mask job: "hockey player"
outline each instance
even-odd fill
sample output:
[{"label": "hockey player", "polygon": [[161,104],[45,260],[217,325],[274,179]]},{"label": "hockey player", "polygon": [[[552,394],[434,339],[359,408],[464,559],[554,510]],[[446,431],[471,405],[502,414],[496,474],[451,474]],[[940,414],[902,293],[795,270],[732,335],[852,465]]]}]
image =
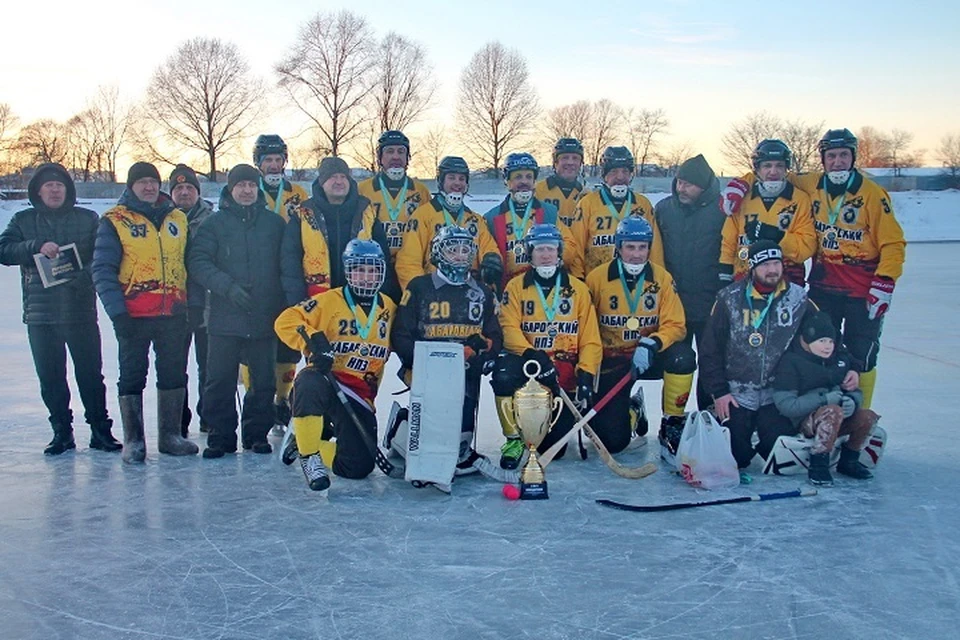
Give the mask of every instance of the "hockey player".
[{"label": "hockey player", "polygon": [[[533,269],[512,278],[503,294],[501,316],[505,350],[496,361],[491,383],[497,400],[497,409],[506,441],[501,449],[501,467],[514,470],[519,464],[525,447],[520,436],[502,414],[501,398],[510,396],[527,381],[522,368],[528,360],[536,360],[541,368],[538,380],[556,393],[561,389],[574,396],[581,413],[587,412],[592,403],[594,383],[602,357],[602,349],[595,311],[586,285],[578,279],[569,275],[562,266],[563,240],[557,226],[544,224],[531,227],[524,239]],[[574,424],[573,414],[565,406],[557,422],[539,448],[543,452],[564,436]]]},{"label": "hockey player", "polygon": [[662,250],[659,241],[659,233],[653,220],[653,207],[646,197],[630,189],[635,167],[634,159],[627,147],[607,147],[601,159],[603,183],[598,190],[583,195],[577,206],[576,217],[572,230],[583,254],[585,272],[589,273],[599,265],[613,259],[615,232],[620,221],[629,216],[639,216],[644,218],[653,226],[654,238],[650,260],[657,264],[663,264]]},{"label": "hockey player", "polygon": [[790,149],[781,140],[765,139],[758,144],[752,155],[755,182],[737,214],[728,217],[723,225],[720,261],[721,276],[726,282],[744,277],[749,271],[747,257],[749,245],[756,240],[765,239],[778,243],[784,253],[784,271],[788,279],[801,287],[805,286],[805,261],[813,256],[816,250],[816,233],[810,211],[810,198],[806,193],[786,181],[786,174],[790,168],[792,156]]},{"label": "hockey player", "polygon": [[392,264],[402,244],[407,222],[414,211],[421,205],[429,201],[431,196],[428,187],[422,182],[409,177],[406,173],[410,158],[410,140],[401,131],[389,130],[382,133],[377,142],[377,158],[380,170],[377,174],[358,183],[358,193],[369,200],[374,208],[376,217],[383,225],[389,245],[389,258]]},{"label": "hockey player", "polygon": [[435,270],[430,261],[430,248],[432,239],[441,227],[454,224],[469,231],[476,239],[478,247],[478,256],[472,268],[479,272],[482,282],[491,286],[499,284],[502,278],[503,264],[497,245],[490,233],[482,216],[468,208],[462,201],[469,187],[469,167],[463,158],[452,156],[442,158],[437,171],[438,193],[429,201],[421,206],[413,213],[408,222],[401,248],[396,257],[396,270],[401,288],[405,288],[413,278]]},{"label": "hockey player", "polygon": [[[603,358],[597,393],[602,396],[633,368],[635,375],[642,380],[663,380],[661,440],[667,441],[665,434],[671,429],[682,430],[684,410],[689,395],[696,366],[696,357],[690,345],[682,340],[686,334],[684,311],[671,276],[662,266],[648,262],[654,233],[648,222],[640,217],[629,217],[621,221],[616,230],[616,257],[592,270],[586,281],[596,309],[603,348]],[[631,436],[630,387],[625,388],[597,414],[593,422],[595,431],[611,453],[619,452],[629,444]],[[646,419],[637,415],[636,436],[646,436]]]},{"label": "hockey player", "polygon": [[441,341],[463,343],[466,366],[466,383],[461,425],[461,440],[458,460],[463,464],[473,454],[471,444],[476,427],[476,413],[479,400],[481,376],[488,371],[503,345],[503,338],[497,314],[497,303],[491,291],[472,277],[470,271],[476,252],[475,240],[467,230],[452,225],[441,228],[431,242],[431,261],[437,271],[414,278],[405,291],[396,315],[391,337],[391,348],[397,353],[405,370],[411,371],[413,367],[414,349],[416,341]]},{"label": "hockey player", "polygon": [[567,227],[572,227],[574,221],[577,203],[584,190],[584,186],[581,181],[584,153],[583,145],[577,138],[559,138],[553,149],[553,164],[554,174],[536,183],[535,197],[541,201],[552,205],[558,209],[560,221]]},{"label": "hockey player", "polygon": [[[582,279],[584,275],[581,255],[570,230],[565,224],[558,224],[558,210],[552,205],[541,201],[533,195],[534,183],[539,172],[539,165],[530,153],[512,153],[507,156],[502,172],[509,193],[501,203],[487,212],[484,216],[491,234],[496,241],[504,266],[503,285],[516,275],[529,269],[529,259],[524,250],[523,237],[530,226],[536,224],[550,224],[557,226],[563,237],[565,249],[563,259],[567,272]],[[498,290],[504,287],[498,283]]]},{"label": "hockey player", "polygon": [[[304,351],[309,365],[300,371],[295,380],[293,394],[293,422],[301,467],[309,487],[316,492],[329,488],[328,465],[337,476],[355,479],[365,478],[374,468],[375,452],[368,448],[360,431],[364,430],[371,443],[376,442],[377,426],[374,402],[386,362],[390,355],[389,336],[396,308],[395,303],[380,291],[385,279],[386,259],[380,244],[369,240],[354,239],[349,242],[343,254],[342,262],[347,284],[316,295],[285,310],[275,321],[277,335],[290,347]],[[356,424],[346,407],[338,400],[337,389],[342,391],[360,424]],[[325,421],[336,440],[321,440]]]},{"label": "hockey player", "polygon": [[[876,368],[882,320],[890,305],[895,285],[902,272],[906,245],[902,229],[896,220],[890,198],[886,191],[855,168],[858,140],[848,129],[834,129],[826,132],[818,144],[824,171],[801,175],[788,174],[788,180],[810,195],[818,246],[809,280],[811,300],[832,317],[839,334],[860,374],[860,388],[863,393],[862,409],[871,409],[876,377]],[[738,211],[744,195],[750,188],[751,176],[730,181],[724,192],[722,201],[727,215]]]}]

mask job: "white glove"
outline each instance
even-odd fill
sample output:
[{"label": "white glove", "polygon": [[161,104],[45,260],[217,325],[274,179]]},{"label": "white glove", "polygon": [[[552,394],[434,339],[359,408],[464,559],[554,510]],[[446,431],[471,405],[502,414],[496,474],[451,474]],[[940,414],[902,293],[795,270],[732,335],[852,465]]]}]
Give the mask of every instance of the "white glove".
[{"label": "white glove", "polygon": [[895,285],[894,281],[888,278],[882,277],[875,277],[872,282],[866,298],[869,319],[874,320],[883,316],[888,310],[891,303]]},{"label": "white glove", "polygon": [[658,340],[648,337],[644,337],[639,340],[632,359],[632,363],[635,376],[639,377],[649,369],[653,362],[653,358],[660,348],[660,344]]}]

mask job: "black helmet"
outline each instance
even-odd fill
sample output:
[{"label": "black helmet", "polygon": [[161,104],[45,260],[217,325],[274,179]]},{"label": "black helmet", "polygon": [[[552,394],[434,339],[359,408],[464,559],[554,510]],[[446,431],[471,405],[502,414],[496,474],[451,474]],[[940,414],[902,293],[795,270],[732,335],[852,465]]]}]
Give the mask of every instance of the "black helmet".
[{"label": "black helmet", "polygon": [[858,147],[858,141],[855,135],[848,129],[832,129],[827,131],[818,143],[818,148],[822,160],[825,151],[830,149],[847,148],[851,150],[855,163]]},{"label": "black helmet", "polygon": [[616,168],[626,168],[631,172],[635,170],[635,162],[632,154],[626,146],[610,146],[605,149],[601,158],[602,176],[606,176],[607,173]]},{"label": "black helmet", "polygon": [[387,130],[382,133],[378,139],[377,144],[377,157],[379,161],[384,146],[402,146],[406,148],[408,157],[410,153],[410,142],[408,137],[399,130]]},{"label": "black helmet", "polygon": [[778,139],[765,139],[758,144],[753,152],[751,158],[754,171],[758,170],[760,164],[765,161],[784,161],[787,169],[790,169],[792,161],[792,154],[788,146],[782,141]]},{"label": "black helmet", "polygon": [[470,171],[467,163],[462,157],[454,156],[445,156],[438,165],[437,174],[438,189],[442,190],[445,176],[452,173],[457,174],[464,174],[469,184]]},{"label": "black helmet", "polygon": [[584,157],[584,148],[582,144],[578,139],[570,137],[565,137],[559,139],[554,146],[553,151],[553,162],[556,163],[557,159],[560,154],[569,153],[578,154],[582,161]]},{"label": "black helmet", "polygon": [[262,159],[265,155],[274,154],[278,154],[283,156],[285,163],[288,156],[288,149],[286,144],[282,138],[276,134],[262,134],[256,139],[253,152],[253,159],[255,166],[259,167]]}]

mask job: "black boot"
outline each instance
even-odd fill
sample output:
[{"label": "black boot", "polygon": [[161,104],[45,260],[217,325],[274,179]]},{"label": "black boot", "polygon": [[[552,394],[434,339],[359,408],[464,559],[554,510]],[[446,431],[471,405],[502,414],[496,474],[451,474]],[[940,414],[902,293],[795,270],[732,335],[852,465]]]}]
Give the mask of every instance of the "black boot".
[{"label": "black boot", "polygon": [[68,450],[75,449],[76,447],[73,435],[72,425],[66,425],[58,424],[53,426],[54,437],[44,450],[44,455],[59,455]]},{"label": "black boot", "polygon": [[182,426],[181,419],[186,390],[183,388],[158,390],[158,450],[164,454],[178,456],[196,455],[199,451],[198,445],[182,437],[181,432]]},{"label": "black boot", "polygon": [[114,438],[111,432],[112,424],[112,420],[107,419],[102,422],[96,423],[91,425],[91,435],[89,444],[90,448],[110,452],[118,451],[122,449],[122,444]]},{"label": "black boot", "polygon": [[869,479],[873,477],[872,472],[864,465],[859,460],[860,452],[849,449],[842,445],[840,458],[836,469],[838,473],[857,479]]},{"label": "black boot", "polygon": [[121,420],[123,431],[123,448],[121,456],[124,463],[144,463],[146,450],[145,445],[143,419],[142,394],[119,395],[119,402],[121,414]]},{"label": "black boot", "polygon": [[808,473],[808,481],[815,486],[833,486],[833,480],[829,467],[829,453],[823,453],[819,454],[810,454]]}]

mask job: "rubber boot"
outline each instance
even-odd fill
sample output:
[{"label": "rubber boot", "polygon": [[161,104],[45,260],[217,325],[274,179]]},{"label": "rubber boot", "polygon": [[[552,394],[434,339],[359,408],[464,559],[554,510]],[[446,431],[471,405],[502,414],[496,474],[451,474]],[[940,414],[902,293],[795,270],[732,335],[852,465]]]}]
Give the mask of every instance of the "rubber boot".
[{"label": "rubber boot", "polygon": [[143,406],[142,395],[125,395],[119,396],[119,403],[123,433],[122,460],[126,463],[144,463],[146,453],[144,437],[143,416]]},{"label": "rubber boot", "polygon": [[850,449],[842,445],[840,458],[836,469],[838,473],[857,479],[869,479],[873,477],[872,472],[864,465],[859,460],[861,452]]},{"label": "rubber boot", "polygon": [[833,486],[833,480],[829,469],[830,459],[830,454],[827,452],[823,453],[810,455],[808,473],[808,481],[815,486]]},{"label": "rubber boot", "polygon": [[109,419],[91,425],[91,435],[89,444],[90,448],[108,452],[118,451],[122,449],[122,444],[114,438],[111,432],[113,422]]},{"label": "rubber boot", "polygon": [[76,448],[72,425],[68,424],[53,424],[54,437],[45,448],[44,455],[59,455],[69,450]]},{"label": "rubber boot", "polygon": [[183,438],[181,432],[182,410],[186,392],[185,388],[165,390],[158,390],[158,449],[160,453],[177,456],[195,455],[200,451],[197,444]]}]

